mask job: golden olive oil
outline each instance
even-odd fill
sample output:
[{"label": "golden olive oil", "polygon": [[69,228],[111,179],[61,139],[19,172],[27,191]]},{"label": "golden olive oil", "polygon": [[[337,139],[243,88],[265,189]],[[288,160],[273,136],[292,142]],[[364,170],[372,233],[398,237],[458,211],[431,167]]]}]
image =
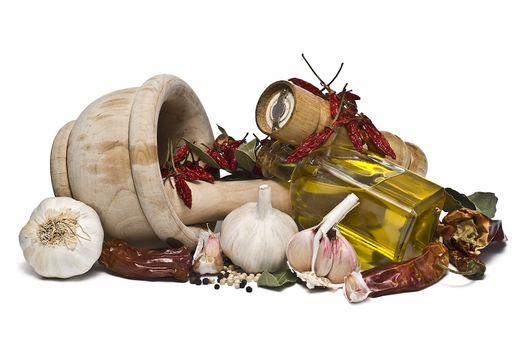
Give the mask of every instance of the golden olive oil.
[{"label": "golden olive oil", "polygon": [[283,162],[279,162],[273,157],[269,163],[271,173],[276,174],[281,178],[285,174],[290,177],[290,190],[294,217],[301,228],[311,227],[318,224],[326,214],[350,193],[356,194],[361,202],[338,225],[341,232],[351,242],[358,254],[361,267],[365,269],[393,261],[398,262],[418,255],[431,240],[438,217],[438,208],[442,208],[444,200],[444,192],[443,188],[382,158],[369,154],[360,153],[348,146],[332,145],[314,152],[291,169]]}]

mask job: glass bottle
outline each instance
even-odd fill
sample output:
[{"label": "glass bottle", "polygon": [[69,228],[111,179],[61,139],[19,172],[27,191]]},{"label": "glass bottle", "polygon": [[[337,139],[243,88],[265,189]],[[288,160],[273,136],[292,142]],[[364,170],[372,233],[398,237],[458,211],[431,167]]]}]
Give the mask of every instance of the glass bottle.
[{"label": "glass bottle", "polygon": [[431,241],[439,215],[439,208],[443,207],[445,197],[443,188],[389,161],[371,153],[360,153],[348,145],[334,143],[317,150],[296,164],[287,164],[285,160],[292,149],[287,145],[276,142],[262,148],[259,154],[259,164],[265,176],[278,178],[289,182],[291,200],[294,218],[302,229],[314,226],[337,204],[351,192],[356,194],[360,200],[359,205],[348,214],[338,227],[343,235],[351,242],[358,254],[362,270],[390,262],[398,262],[419,255],[424,247]]}]

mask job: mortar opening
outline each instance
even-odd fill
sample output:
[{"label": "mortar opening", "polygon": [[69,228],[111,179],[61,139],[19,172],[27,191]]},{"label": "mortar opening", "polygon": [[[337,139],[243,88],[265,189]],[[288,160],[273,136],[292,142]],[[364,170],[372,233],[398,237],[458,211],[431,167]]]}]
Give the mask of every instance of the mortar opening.
[{"label": "mortar opening", "polygon": [[187,122],[191,109],[183,99],[177,98],[174,96],[163,103],[159,113],[157,129],[157,146],[158,158],[160,169],[164,166],[168,156],[170,147],[175,149],[184,144],[183,138],[191,138],[187,134]]}]

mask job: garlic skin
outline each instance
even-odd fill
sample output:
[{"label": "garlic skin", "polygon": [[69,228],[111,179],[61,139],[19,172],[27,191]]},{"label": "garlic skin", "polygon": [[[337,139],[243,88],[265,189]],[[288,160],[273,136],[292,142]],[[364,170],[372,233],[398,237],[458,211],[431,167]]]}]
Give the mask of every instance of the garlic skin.
[{"label": "garlic skin", "polygon": [[350,275],[345,277],[344,286],[344,293],[346,297],[349,302],[354,303],[360,302],[364,300],[368,297],[371,292],[370,288],[367,285],[362,276],[360,272],[353,271]]},{"label": "garlic skin", "polygon": [[313,243],[314,237],[316,233],[313,229],[309,229],[298,232],[290,241],[287,247],[286,252],[287,259],[289,264],[294,267],[295,270],[300,271],[312,271],[311,265],[313,254]]},{"label": "garlic skin", "polygon": [[285,267],[286,257],[286,248],[289,241],[298,229],[293,219],[288,215],[271,207],[271,187],[263,184],[259,189],[258,203],[247,203],[229,213],[222,223],[220,241],[224,254],[236,265],[242,268],[245,272],[254,273],[265,271],[274,272],[278,271]]},{"label": "garlic skin", "polygon": [[218,274],[224,265],[220,241],[220,234],[212,232],[208,227],[208,231],[201,230],[198,243],[193,258],[193,271],[194,271],[202,275],[211,274]]},{"label": "garlic skin", "polygon": [[22,229],[19,235],[19,242],[26,260],[40,276],[53,278],[67,278],[83,274],[89,270],[101,255],[104,235],[100,220],[96,212],[86,204],[68,197],[58,197],[44,199],[33,212],[28,222]]},{"label": "garlic skin", "polygon": [[295,235],[288,244],[286,252],[289,266],[306,285],[311,289],[315,287],[324,287],[336,289],[343,286],[345,276],[349,275],[358,269],[357,255],[353,247],[341,234],[338,229],[332,227],[343,219],[347,213],[357,205],[359,200],[355,194],[350,194],[327,214],[321,223],[315,227],[304,230]]},{"label": "garlic skin", "polygon": [[333,249],[333,262],[332,267],[328,273],[327,277],[332,283],[337,284],[343,283],[346,275],[347,276],[358,269],[358,263],[357,254],[352,245],[337,231],[336,238],[332,243]]}]

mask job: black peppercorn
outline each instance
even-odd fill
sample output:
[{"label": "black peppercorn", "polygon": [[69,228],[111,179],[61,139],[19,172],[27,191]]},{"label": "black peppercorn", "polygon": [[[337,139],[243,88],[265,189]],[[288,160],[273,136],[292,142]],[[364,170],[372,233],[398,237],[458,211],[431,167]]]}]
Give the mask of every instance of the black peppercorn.
[{"label": "black peppercorn", "polygon": [[209,284],[209,280],[206,276],[202,281],[204,285],[208,285]]},{"label": "black peppercorn", "polygon": [[214,287],[215,291],[216,290],[220,289],[220,285],[219,284],[215,284]]},{"label": "black peppercorn", "polygon": [[246,292],[251,293],[252,291],[252,287],[248,286],[247,285]]},{"label": "black peppercorn", "polygon": [[242,280],[240,283],[240,288],[245,288],[246,284],[247,286],[247,282],[246,280]]},{"label": "black peppercorn", "polygon": [[201,285],[202,283],[202,281],[198,278],[195,282],[196,285]]}]

